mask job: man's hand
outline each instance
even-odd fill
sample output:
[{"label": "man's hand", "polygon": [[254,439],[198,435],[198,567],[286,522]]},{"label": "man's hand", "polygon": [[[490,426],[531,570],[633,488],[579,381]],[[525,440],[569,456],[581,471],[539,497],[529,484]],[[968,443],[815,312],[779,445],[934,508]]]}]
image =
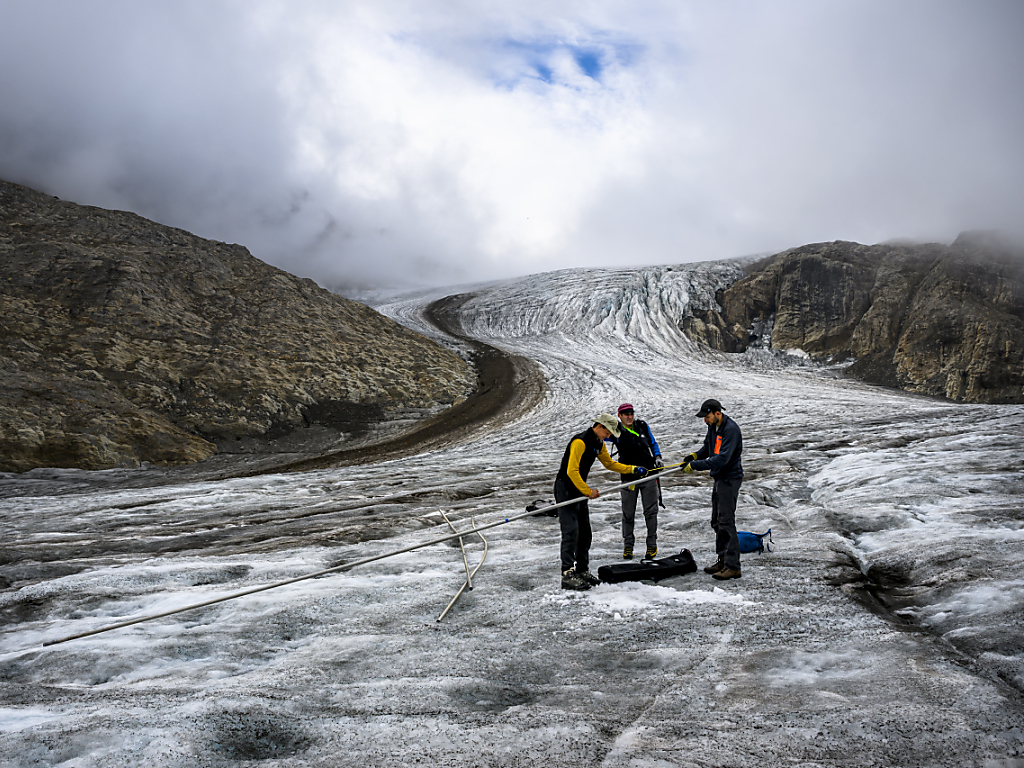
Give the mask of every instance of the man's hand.
[{"label": "man's hand", "polygon": [[689,462],[692,461],[697,460],[698,456],[696,452],[692,452],[694,453],[690,453],[686,458],[685,461]]},{"label": "man's hand", "polygon": [[654,469],[659,469],[664,468],[664,464],[660,455],[654,458]]},{"label": "man's hand", "polygon": [[596,489],[592,489],[589,495],[589,499],[593,500],[598,498],[600,495],[599,491]]},{"label": "man's hand", "polygon": [[683,473],[691,473],[694,471],[690,463],[685,463],[682,468]]},{"label": "man's hand", "polygon": [[634,473],[639,477],[643,477],[649,472],[646,468],[642,466],[634,466]]}]

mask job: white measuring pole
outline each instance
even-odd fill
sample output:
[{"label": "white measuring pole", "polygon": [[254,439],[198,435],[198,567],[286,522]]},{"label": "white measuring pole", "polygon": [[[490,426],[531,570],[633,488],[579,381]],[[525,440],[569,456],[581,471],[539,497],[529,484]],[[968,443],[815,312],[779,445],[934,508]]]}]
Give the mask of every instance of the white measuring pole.
[{"label": "white measuring pole", "polygon": [[[265,585],[254,587],[194,604],[152,615],[145,616],[51,641],[44,642],[43,646],[50,646],[114,630],[243,597],[249,595],[329,574],[349,570],[356,567],[383,559],[493,528],[524,518],[537,515],[540,509],[515,515],[492,523],[472,527],[468,530],[451,534],[382,554],[361,559],[305,575]],[[622,483],[606,489],[608,491],[616,490],[630,485],[638,485],[676,471],[682,467],[673,467],[654,472],[638,480]],[[587,497],[578,497],[542,508],[548,510],[587,500]]]},{"label": "white measuring pole", "polygon": [[[481,532],[477,534],[483,543],[484,549],[480,560],[471,573],[467,573],[467,577],[465,581],[446,607],[437,618],[436,622],[441,622],[459,598],[467,588],[472,590],[472,579],[483,565],[489,550],[489,544]],[[475,519],[470,518],[474,526],[475,526]]]}]

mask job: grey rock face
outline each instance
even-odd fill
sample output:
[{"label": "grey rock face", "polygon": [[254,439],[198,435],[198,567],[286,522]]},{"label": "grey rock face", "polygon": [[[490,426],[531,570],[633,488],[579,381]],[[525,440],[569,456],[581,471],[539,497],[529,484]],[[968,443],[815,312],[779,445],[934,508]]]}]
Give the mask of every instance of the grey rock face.
[{"label": "grey rock face", "polygon": [[846,242],[812,244],[780,253],[753,265],[746,276],[718,293],[721,311],[707,310],[682,324],[692,338],[721,351],[741,352],[757,341],[758,328],[771,327],[770,346],[777,349],[800,349],[815,358],[857,358],[847,373],[877,383],[968,402],[1024,402],[1024,251],[987,233],[964,233],[951,245],[863,245]]},{"label": "grey rock face", "polygon": [[355,433],[399,408],[437,409],[471,392],[476,382],[471,366],[452,352],[363,305],[324,291],[311,280],[298,278],[252,257],[244,247],[211,241],[125,213],[71,204],[14,184],[0,183],[0,471],[21,471],[40,466],[95,468],[199,461],[234,441],[275,438],[311,425],[325,425]]}]

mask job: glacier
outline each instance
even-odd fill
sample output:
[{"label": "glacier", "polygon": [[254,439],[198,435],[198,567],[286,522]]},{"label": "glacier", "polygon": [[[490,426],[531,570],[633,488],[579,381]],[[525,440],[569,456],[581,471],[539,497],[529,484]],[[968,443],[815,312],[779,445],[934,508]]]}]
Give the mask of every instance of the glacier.
[{"label": "glacier", "polygon": [[[445,344],[465,348],[426,322],[426,306],[449,293],[466,294],[457,316],[466,336],[536,362],[545,377],[544,396],[527,411],[453,436],[440,448],[362,466],[211,480],[199,468],[85,471],[50,469],[0,477],[0,532],[4,541],[0,603],[0,766],[270,766],[711,766],[1024,765],[1024,458],[1024,405],[967,405],[866,385],[798,354],[759,349],[731,356],[697,347],[678,330],[687,310],[714,307],[715,290],[741,272],[741,261],[636,269],[575,269],[378,299],[378,310]],[[717,397],[743,430],[746,475],[737,512],[741,529],[773,532],[773,552],[743,556],[743,579],[720,584],[700,572],[654,584],[603,585],[583,594],[559,589],[557,520],[527,517],[485,531],[487,556],[468,589],[441,622],[439,616],[485,551],[481,536],[465,536],[465,562],[457,540],[417,549],[353,569],[71,642],[43,643],[428,541],[451,532],[520,515],[531,500],[552,497],[551,483],[566,442],[596,415],[628,400],[651,426],[669,463],[700,446],[705,425],[693,415],[706,397]],[[688,547],[702,565],[714,559],[708,477],[678,473],[664,477],[659,545],[663,555]],[[591,501],[594,567],[620,558],[618,493]],[[619,481],[601,469],[590,476],[600,490]]]}]

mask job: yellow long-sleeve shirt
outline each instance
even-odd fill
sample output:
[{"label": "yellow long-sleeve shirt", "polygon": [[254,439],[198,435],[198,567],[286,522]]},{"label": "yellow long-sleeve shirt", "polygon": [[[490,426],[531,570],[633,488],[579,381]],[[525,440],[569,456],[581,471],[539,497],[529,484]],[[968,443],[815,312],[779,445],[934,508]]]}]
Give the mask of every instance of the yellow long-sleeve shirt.
[{"label": "yellow long-sleeve shirt", "polygon": [[[579,471],[580,461],[586,448],[585,443],[579,439],[573,439],[570,445],[568,466],[566,471],[570,479],[578,490],[585,495],[589,496],[593,491],[582,478]],[[606,469],[621,474],[632,474],[638,469],[634,466],[622,464],[612,459],[603,442],[597,458]]]}]

